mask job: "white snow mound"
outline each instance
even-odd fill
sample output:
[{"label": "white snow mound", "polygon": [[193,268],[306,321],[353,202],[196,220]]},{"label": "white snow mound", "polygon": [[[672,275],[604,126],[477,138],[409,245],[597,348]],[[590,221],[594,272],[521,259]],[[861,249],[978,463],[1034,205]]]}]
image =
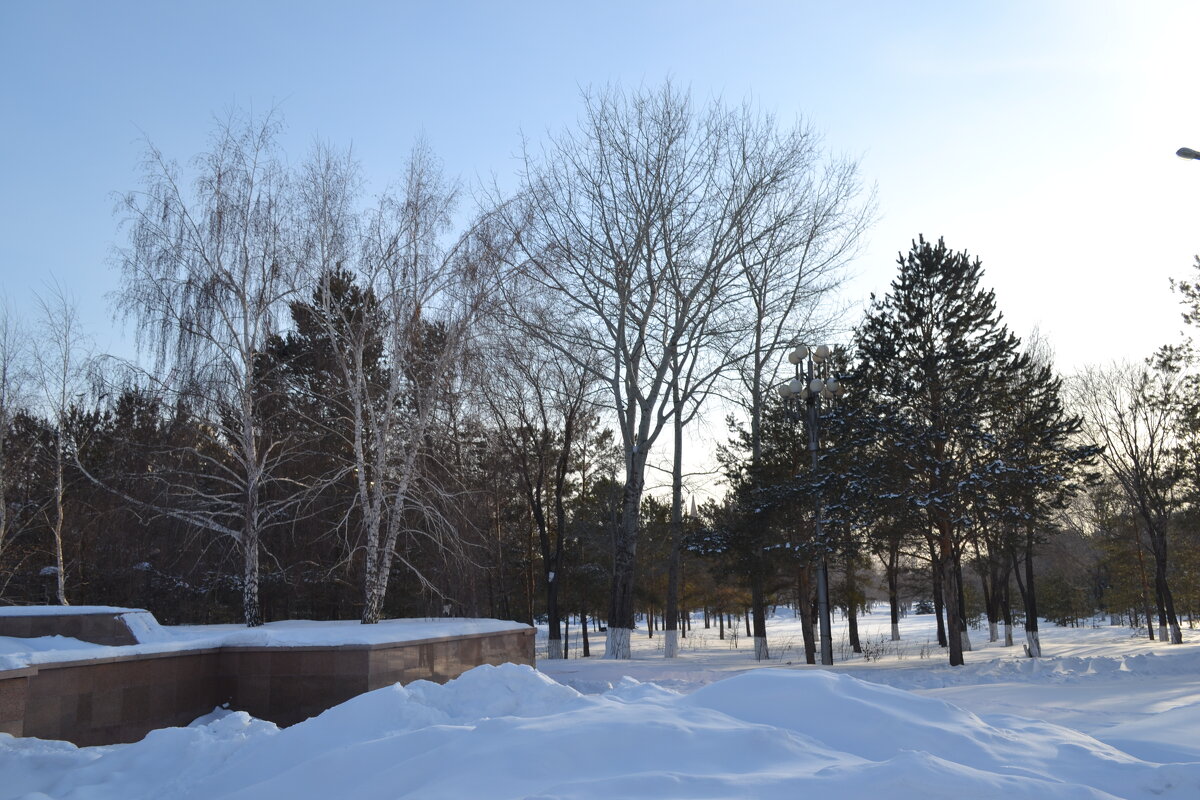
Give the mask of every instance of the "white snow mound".
[{"label": "white snow mound", "polygon": [[158,730],[135,744],[90,748],[0,736],[0,798],[53,797],[65,800],[132,800],[136,798],[359,798],[792,798],[811,795],[847,798],[1011,797],[1027,798],[1200,797],[1200,764],[1157,764],[1139,760],[1073,730],[1015,717],[981,718],[940,700],[820,671],[759,670],[714,683],[687,696],[628,679],[603,696],[584,696],[525,666],[475,668],[443,686],[423,681],[369,692],[283,731],[242,713],[226,714],[203,726]]},{"label": "white snow mound", "polygon": [[906,689],[927,689],[1001,682],[1055,684],[1072,684],[1097,678],[1142,681],[1149,676],[1194,675],[1199,662],[1194,650],[1168,654],[1142,653],[1107,656],[1048,656],[1040,658],[1013,658],[989,660],[957,667],[942,664],[921,670],[871,671],[870,680]]}]

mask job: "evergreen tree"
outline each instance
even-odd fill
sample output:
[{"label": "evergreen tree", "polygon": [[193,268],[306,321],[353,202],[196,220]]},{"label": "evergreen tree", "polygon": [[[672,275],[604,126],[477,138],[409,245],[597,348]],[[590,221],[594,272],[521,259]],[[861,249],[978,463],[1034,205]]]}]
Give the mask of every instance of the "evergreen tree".
[{"label": "evergreen tree", "polygon": [[877,443],[901,459],[902,469],[876,472],[880,492],[902,498],[925,514],[941,568],[951,665],[963,664],[962,615],[959,564],[974,509],[986,499],[994,478],[985,470],[985,458],[993,443],[993,421],[998,412],[1011,402],[1010,389],[1015,377],[1028,373],[1029,360],[1019,352],[1019,341],[1003,324],[992,292],[981,288],[982,263],[965,252],[952,252],[940,238],[935,245],[921,237],[899,261],[900,273],[882,301],[875,298],[857,336],[856,392],[861,392],[873,408],[868,417]]},{"label": "evergreen tree", "polygon": [[1006,543],[1025,607],[1025,626],[1029,656],[1037,657],[1041,654],[1037,628],[1038,614],[1034,579],[1033,556],[1039,528],[1045,527],[1051,512],[1063,508],[1090,477],[1080,470],[1092,462],[1097,450],[1094,446],[1072,444],[1082,426],[1082,418],[1065,413],[1062,398],[1062,380],[1054,374],[1048,358],[1026,357],[1027,365],[1013,382],[1014,391],[996,417],[993,454],[986,471],[995,479],[994,498],[989,516],[1011,533]]}]

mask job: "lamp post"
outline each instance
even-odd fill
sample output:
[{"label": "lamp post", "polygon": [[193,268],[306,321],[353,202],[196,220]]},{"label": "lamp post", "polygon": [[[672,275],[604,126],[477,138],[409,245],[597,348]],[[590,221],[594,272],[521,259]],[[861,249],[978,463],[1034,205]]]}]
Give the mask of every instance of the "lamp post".
[{"label": "lamp post", "polygon": [[[806,418],[808,433],[808,444],[814,476],[819,465],[821,400],[830,402],[843,393],[844,389],[837,377],[830,374],[829,358],[832,352],[828,345],[821,345],[811,348],[801,345],[788,354],[788,361],[796,367],[796,376],[779,387],[778,391],[793,419]],[[823,541],[821,520],[822,512],[821,494],[819,488],[814,493],[814,537],[819,549],[817,577],[818,611],[820,631],[821,664],[827,666],[833,665],[827,560]]]},{"label": "lamp post", "polygon": [[1177,156],[1187,159],[1200,160],[1200,152],[1187,147],[1183,147],[1176,151]]}]

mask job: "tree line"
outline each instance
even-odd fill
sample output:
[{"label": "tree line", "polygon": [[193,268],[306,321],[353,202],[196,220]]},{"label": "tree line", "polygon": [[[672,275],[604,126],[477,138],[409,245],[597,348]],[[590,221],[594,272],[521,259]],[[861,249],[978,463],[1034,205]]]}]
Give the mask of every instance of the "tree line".
[{"label": "tree line", "polygon": [[[1035,553],[1076,524],[1084,541],[1125,546],[1150,564],[1140,586],[1118,589],[1117,556],[1102,604],[1180,636],[1175,593],[1185,559],[1167,557],[1188,517],[1195,407],[1186,400],[1194,358],[1186,345],[1164,349],[1135,380],[1136,396],[1090,409],[1104,393],[1057,377],[1046,348],[1024,343],[1004,326],[977,259],[920,238],[900,261],[899,277],[826,364],[848,390],[820,413],[823,441],[815,467],[808,462],[804,426],[777,393],[794,347],[837,337],[833,297],[874,213],[855,162],[830,156],[810,126],[781,123],[745,104],[701,103],[671,84],[634,92],[614,88],[585,92],[580,123],[522,151],[518,190],[477,189],[472,208],[426,143],[416,145],[400,178],[373,194],[351,152],[319,143],[294,167],[282,152],[279,119],[232,115],[215,125],[208,149],[182,167],[148,144],[138,189],[121,196],[118,309],[137,331],[140,361],[89,355],[62,292],[42,304],[35,329],[8,313],[0,330],[0,597],[6,602],[104,603],[148,607],[166,622],[269,619],[465,615],[548,621],[550,658],[565,656],[563,621],[607,626],[607,657],[627,658],[640,614],[674,657],[696,608],[723,630],[744,614],[757,658],[766,659],[768,608],[784,601],[805,619],[805,654],[813,660],[814,564],[835,564],[834,601],[854,620],[877,560],[897,626],[902,592],[932,600],[952,663],[961,663],[973,593],[981,590],[989,622],[1013,624],[1010,582],[1019,588],[1030,655],[1038,655]],[[729,413],[733,430],[719,457],[728,493],[687,511],[685,431],[700,418]],[[1126,432],[1153,455],[1124,456],[1115,431],[1131,420],[1134,405],[1153,418]],[[648,492],[648,469],[670,476]],[[1193,285],[1178,288],[1195,307]]]}]

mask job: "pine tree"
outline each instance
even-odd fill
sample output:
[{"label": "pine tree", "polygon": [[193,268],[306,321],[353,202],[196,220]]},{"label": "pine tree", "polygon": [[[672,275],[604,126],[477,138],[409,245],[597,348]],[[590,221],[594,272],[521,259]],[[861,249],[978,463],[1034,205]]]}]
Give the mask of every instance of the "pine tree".
[{"label": "pine tree", "polygon": [[1028,370],[1029,360],[1019,352],[1019,341],[1003,324],[992,291],[981,289],[982,263],[965,252],[951,252],[940,238],[935,245],[921,237],[899,261],[900,273],[883,300],[874,298],[866,319],[857,333],[855,388],[869,399],[875,440],[901,459],[903,469],[877,472],[880,493],[905,498],[911,506],[924,512],[941,569],[947,621],[951,665],[963,664],[959,561],[974,509],[986,499],[994,478],[982,467],[994,440],[991,433],[994,416],[1009,400],[1009,385]]},{"label": "pine tree", "polygon": [[1081,418],[1066,413],[1062,400],[1062,380],[1054,374],[1048,358],[1035,356],[1027,359],[1027,366],[1010,386],[1010,393],[996,418],[993,453],[987,469],[996,482],[988,516],[1010,534],[1000,546],[1009,548],[1009,556],[1025,606],[1025,624],[1028,654],[1033,657],[1041,656],[1034,577],[1033,556],[1039,528],[1045,526],[1052,511],[1063,508],[1072,496],[1078,492],[1089,476],[1081,470],[1092,462],[1098,449],[1090,445],[1077,446],[1072,443],[1083,426]]}]

